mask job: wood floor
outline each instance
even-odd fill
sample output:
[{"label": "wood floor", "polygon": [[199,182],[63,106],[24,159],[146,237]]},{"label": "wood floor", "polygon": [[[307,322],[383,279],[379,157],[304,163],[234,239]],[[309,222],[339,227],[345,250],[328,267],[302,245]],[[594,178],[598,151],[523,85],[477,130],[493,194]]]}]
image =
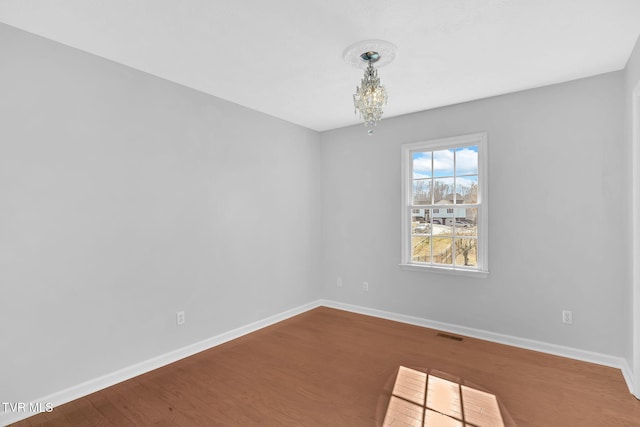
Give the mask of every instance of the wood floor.
[{"label": "wood floor", "polygon": [[437,335],[438,331],[332,309],[321,307],[154,371],[69,403],[15,424],[19,426],[340,426],[379,426],[383,424],[400,365],[424,371],[437,370],[495,394],[506,413],[505,421],[512,420],[517,426],[640,426],[640,402],[630,394],[619,370],[469,338],[459,341]]}]

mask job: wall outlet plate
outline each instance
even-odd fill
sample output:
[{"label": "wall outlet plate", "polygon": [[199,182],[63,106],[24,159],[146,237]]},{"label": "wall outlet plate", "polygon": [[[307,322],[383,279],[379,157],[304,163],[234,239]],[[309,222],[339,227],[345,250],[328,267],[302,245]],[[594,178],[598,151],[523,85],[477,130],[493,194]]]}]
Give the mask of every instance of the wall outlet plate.
[{"label": "wall outlet plate", "polygon": [[183,325],[185,322],[185,312],[183,311],[180,311],[176,312],[176,324],[179,325]]}]

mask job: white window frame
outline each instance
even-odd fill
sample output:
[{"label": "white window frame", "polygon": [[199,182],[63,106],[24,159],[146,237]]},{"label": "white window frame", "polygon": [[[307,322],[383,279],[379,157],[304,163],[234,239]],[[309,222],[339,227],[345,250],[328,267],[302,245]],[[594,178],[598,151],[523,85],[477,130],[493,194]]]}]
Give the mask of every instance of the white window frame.
[{"label": "white window frame", "polygon": [[[464,135],[402,144],[401,148],[402,158],[401,170],[402,178],[402,197],[401,220],[402,250],[400,267],[407,270],[424,271],[478,277],[487,277],[489,273],[488,264],[488,202],[487,133],[476,133]],[[472,145],[478,146],[478,199],[477,203],[478,213],[477,235],[478,243],[477,266],[473,268],[458,266],[451,266],[417,263],[412,261],[411,252],[411,211],[418,206],[413,204],[412,193],[413,172],[412,167],[412,156],[414,152],[429,151],[437,151],[447,149],[452,149]]]}]

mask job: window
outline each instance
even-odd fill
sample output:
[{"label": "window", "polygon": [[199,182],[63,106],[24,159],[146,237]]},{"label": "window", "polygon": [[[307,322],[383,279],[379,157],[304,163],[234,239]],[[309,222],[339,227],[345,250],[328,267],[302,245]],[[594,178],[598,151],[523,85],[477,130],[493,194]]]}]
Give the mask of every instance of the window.
[{"label": "window", "polygon": [[[488,275],[487,226],[487,202],[486,133],[474,134],[402,145],[402,266],[406,268],[483,276]],[[414,209],[422,209],[426,213],[421,218],[411,214]]]}]

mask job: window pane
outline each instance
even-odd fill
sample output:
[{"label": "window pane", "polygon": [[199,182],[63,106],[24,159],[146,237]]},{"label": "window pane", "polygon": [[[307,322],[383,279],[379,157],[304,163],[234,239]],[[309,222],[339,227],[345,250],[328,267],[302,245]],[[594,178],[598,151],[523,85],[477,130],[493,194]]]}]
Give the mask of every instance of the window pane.
[{"label": "window pane", "polygon": [[455,239],[456,265],[471,266],[477,266],[477,239],[475,238],[459,237]]},{"label": "window pane", "polygon": [[412,209],[411,220],[413,226],[414,226],[419,223],[423,223],[428,221],[429,214],[429,210],[428,209],[416,208],[417,209]]},{"label": "window pane", "polygon": [[433,255],[433,262],[439,264],[452,265],[452,253],[453,239],[449,237],[437,237],[433,236],[433,247],[432,251]]},{"label": "window pane", "polygon": [[432,179],[420,179],[413,181],[413,185],[412,194],[413,204],[417,205],[432,204]]},{"label": "window pane", "polygon": [[454,221],[455,234],[458,236],[470,236],[477,237],[477,226],[478,208],[470,208],[466,209],[458,208],[454,208],[455,216],[455,223]]},{"label": "window pane", "polygon": [[454,196],[453,192],[454,190],[454,178],[438,178],[433,180],[433,184],[434,204],[453,204]]},{"label": "window pane", "polygon": [[431,263],[431,237],[412,235],[411,240],[411,258],[412,262],[418,262]]},{"label": "window pane", "polygon": [[[440,218],[438,216],[439,214],[435,212],[437,209],[433,209],[432,228],[432,234],[435,236],[453,236],[452,232],[453,228],[449,225],[444,224],[443,222],[446,222],[446,219]],[[440,213],[444,210],[440,209]]]},{"label": "window pane", "polygon": [[449,150],[433,151],[433,177],[452,177],[454,174],[454,153],[453,149],[447,149]]},{"label": "window pane", "polygon": [[433,176],[432,171],[432,152],[417,152],[412,154],[412,165],[413,179],[425,178],[429,178]]},{"label": "window pane", "polygon": [[469,146],[465,147],[457,148],[455,153],[456,159],[456,175],[478,175],[478,146]]},{"label": "window pane", "polygon": [[478,202],[478,176],[465,176],[463,177],[456,177],[456,183],[457,203],[461,203],[472,204]]},{"label": "window pane", "polygon": [[412,221],[412,235],[430,235],[431,233],[431,224],[423,221]]}]

